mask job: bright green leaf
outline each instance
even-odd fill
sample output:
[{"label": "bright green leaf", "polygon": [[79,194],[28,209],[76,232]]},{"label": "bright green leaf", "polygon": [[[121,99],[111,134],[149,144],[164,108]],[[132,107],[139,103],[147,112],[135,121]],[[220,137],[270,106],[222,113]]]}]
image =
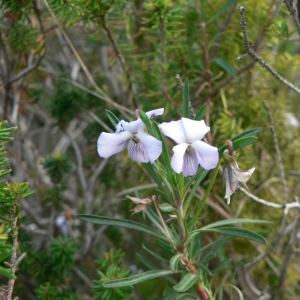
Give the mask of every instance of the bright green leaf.
[{"label": "bright green leaf", "polygon": [[201,106],[201,107],[197,113],[194,119],[199,121],[202,120],[206,112],[207,108],[207,103],[205,103],[205,104]]}]

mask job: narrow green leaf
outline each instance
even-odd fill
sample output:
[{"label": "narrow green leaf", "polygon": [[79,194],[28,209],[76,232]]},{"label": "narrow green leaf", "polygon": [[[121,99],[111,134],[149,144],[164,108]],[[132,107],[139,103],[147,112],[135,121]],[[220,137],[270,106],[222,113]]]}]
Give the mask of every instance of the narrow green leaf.
[{"label": "narrow green leaf", "polygon": [[9,137],[5,135],[0,135],[0,142],[8,142],[14,140],[14,138],[13,137]]},{"label": "narrow green leaf", "polygon": [[183,101],[182,112],[182,116],[186,118],[189,118],[190,116],[190,99],[189,82],[187,78],[184,82],[183,87],[183,92],[182,97]]},{"label": "narrow green leaf", "polygon": [[0,170],[0,177],[4,177],[10,174],[12,170],[10,169],[6,169],[8,170]]},{"label": "narrow green leaf", "polygon": [[152,224],[156,226],[164,235],[166,234],[164,229],[161,223],[161,221],[155,212],[148,206],[146,209],[146,216],[148,217]]},{"label": "narrow green leaf", "polygon": [[168,263],[168,260],[160,256],[156,253],[147,248],[143,243],[142,245],[143,249],[147,252],[152,256],[162,262]]},{"label": "narrow green leaf", "polygon": [[103,225],[116,226],[132,229],[138,230],[155,236],[166,240],[167,238],[161,234],[149,227],[139,223],[133,221],[121,219],[113,218],[102,216],[93,215],[79,214],[78,216],[81,220],[89,222],[95,224]]},{"label": "narrow green leaf", "polygon": [[154,130],[153,125],[149,118],[148,117],[145,113],[146,112],[140,111],[139,114],[140,117],[143,122],[147,128],[150,134],[156,137],[157,137]]},{"label": "narrow green leaf", "polygon": [[11,256],[14,251],[13,249],[8,249],[10,250],[6,250],[0,253],[0,262],[4,261],[6,258]]},{"label": "narrow green leaf", "polygon": [[239,237],[255,241],[262,244],[266,244],[268,243],[266,239],[262,236],[261,235],[247,229],[242,228],[230,227],[221,227],[223,228],[213,229],[200,229],[200,231],[205,232],[214,232],[231,236]]},{"label": "narrow green leaf", "polygon": [[247,137],[252,136],[260,132],[264,128],[260,127],[255,128],[249,129],[245,131],[231,139],[232,142],[239,140],[239,139]]},{"label": "narrow green leaf", "polygon": [[178,265],[183,255],[184,254],[181,253],[177,254],[170,259],[170,269],[175,272],[177,272],[178,268]]},{"label": "narrow green leaf", "polygon": [[232,66],[228,63],[222,58],[220,57],[216,57],[218,58],[214,58],[213,61],[214,62],[217,64],[225,71],[231,76],[234,78],[236,78],[236,73]]},{"label": "narrow green leaf", "polygon": [[154,166],[153,164],[149,163],[144,163],[142,164],[143,166],[152,178],[153,179],[154,179],[156,183],[160,189],[160,190],[164,190],[163,180],[162,180],[158,174],[159,173],[155,171]]},{"label": "narrow green leaf", "polygon": [[272,224],[273,222],[263,220],[247,219],[239,218],[235,218],[237,219],[230,219],[218,221],[205,226],[200,229],[208,229],[217,227],[226,225],[239,224],[247,223],[256,224]]},{"label": "narrow green leaf", "polygon": [[116,125],[121,121],[117,118],[119,117],[116,117],[114,113],[109,110],[106,109],[106,111],[105,109],[106,115],[109,120],[114,127],[118,126]]},{"label": "narrow green leaf", "polygon": [[230,9],[232,5],[233,6],[237,1],[238,0],[229,0],[221,9],[217,9],[217,13],[211,17],[207,23],[205,24],[207,24],[214,21],[215,20],[221,15]]},{"label": "narrow green leaf", "polygon": [[[189,207],[190,203],[194,196],[199,186],[209,172],[210,171],[204,170],[203,168],[199,168],[202,170],[193,177],[196,179],[193,186],[190,191],[189,190],[190,185],[185,185],[185,194],[187,194],[189,192],[189,194],[185,201],[184,202],[184,213],[186,213]],[[189,183],[192,184],[192,182]]]},{"label": "narrow green leaf", "polygon": [[127,286],[136,284],[141,282],[160,277],[167,275],[173,274],[173,272],[169,270],[153,270],[134,275],[130,277],[120,279],[112,280],[108,282],[103,283],[102,286],[106,288],[114,288]]},{"label": "narrow green leaf", "polygon": [[17,278],[14,273],[11,269],[3,268],[5,267],[0,266],[0,275],[6,278],[11,279],[15,279]]},{"label": "narrow green leaf", "polygon": [[207,103],[205,103],[205,104],[201,106],[201,107],[197,113],[194,119],[200,121],[198,120],[202,120],[206,112],[207,108]]},{"label": "narrow green leaf", "polygon": [[25,193],[19,194],[18,194],[16,199],[22,199],[27,197],[35,193],[35,191],[31,190],[27,191]]},{"label": "narrow green leaf", "polygon": [[17,130],[18,127],[16,126],[14,127],[0,129],[0,135],[13,132],[16,130]]},{"label": "narrow green leaf", "polygon": [[168,203],[162,203],[158,205],[160,206],[159,207],[162,212],[168,212],[166,213],[171,212],[176,209],[173,207]]},{"label": "narrow green leaf", "polygon": [[197,263],[197,266],[198,268],[203,270],[203,272],[210,276],[211,275],[212,275],[211,271],[209,270],[207,266],[201,263]]},{"label": "narrow green leaf", "polygon": [[[252,144],[257,141],[257,137],[249,136],[251,137],[248,137],[242,138],[233,142],[233,146],[234,150],[237,150],[244,147]],[[225,149],[229,149],[228,145],[224,145],[219,148],[219,158],[221,158],[223,157],[223,153]]]},{"label": "narrow green leaf", "polygon": [[186,291],[194,285],[197,280],[198,276],[196,274],[188,273],[184,275],[184,276],[178,284],[172,288],[178,292],[184,292]]},{"label": "narrow green leaf", "polygon": [[168,181],[171,181],[173,172],[170,161],[170,157],[168,152],[168,148],[164,137],[160,129],[156,123],[154,121],[153,126],[153,128],[155,132],[155,136],[160,140],[162,141],[162,154],[161,156],[163,160],[164,166],[165,164],[166,171],[168,175]]},{"label": "narrow green leaf", "polygon": [[199,254],[205,250],[211,247],[213,247],[213,249],[217,249],[222,246],[227,242],[231,240],[232,240],[233,237],[231,237],[225,236],[227,237],[222,237],[217,239],[210,243],[200,248],[197,252],[195,256],[196,257],[198,257]]},{"label": "narrow green leaf", "polygon": [[3,249],[10,249],[13,247],[11,245],[4,242],[0,242],[0,247],[1,251]]}]

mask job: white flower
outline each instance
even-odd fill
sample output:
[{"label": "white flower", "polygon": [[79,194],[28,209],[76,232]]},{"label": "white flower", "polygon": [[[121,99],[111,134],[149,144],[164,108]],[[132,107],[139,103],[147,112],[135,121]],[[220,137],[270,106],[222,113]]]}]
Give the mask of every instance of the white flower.
[{"label": "white flower", "polygon": [[[123,150],[127,146],[129,157],[138,162],[146,163],[150,161],[152,163],[159,157],[162,151],[162,142],[144,131],[145,125],[140,118],[135,121],[131,122],[127,122],[123,120],[118,123],[116,127],[116,133],[107,133],[103,132],[99,137],[97,144],[98,153],[102,158],[107,158]],[[150,118],[163,114],[164,110],[163,108],[147,112],[146,115]]]},{"label": "white flower", "polygon": [[228,154],[228,150],[224,150],[224,159],[226,163],[226,165],[224,168],[223,178],[226,185],[226,192],[225,199],[227,199],[227,203],[229,206],[230,202],[230,196],[243,184],[247,189],[246,182],[249,180],[255,169],[254,167],[248,170],[249,171],[244,171],[239,168],[237,162],[237,158]]},{"label": "white flower", "polygon": [[209,127],[205,125],[204,121],[197,121],[185,118],[181,118],[180,120],[167,123],[163,123],[159,125],[160,129],[162,130],[163,134],[169,137],[179,144],[172,148],[174,152],[171,162],[171,166],[176,173],[183,172],[184,176],[191,176],[196,174],[199,165],[208,170],[215,168],[219,160],[218,149],[202,141],[201,140],[210,129]]}]

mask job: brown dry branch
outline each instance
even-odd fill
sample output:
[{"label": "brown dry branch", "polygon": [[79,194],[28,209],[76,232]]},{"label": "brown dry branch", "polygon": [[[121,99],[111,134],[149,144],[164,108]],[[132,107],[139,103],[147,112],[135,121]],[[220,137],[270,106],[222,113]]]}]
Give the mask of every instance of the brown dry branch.
[{"label": "brown dry branch", "polygon": [[[299,94],[300,94],[300,89],[299,89],[294,85],[288,81],[274,70],[271,66],[258,55],[251,44],[249,43],[247,31],[247,26],[245,13],[245,9],[242,5],[240,8],[241,22],[241,27],[243,35],[244,42],[244,46],[248,54],[257,62],[264,68],[270,72],[274,77],[294,91]],[[241,59],[241,55],[239,58]]]}]

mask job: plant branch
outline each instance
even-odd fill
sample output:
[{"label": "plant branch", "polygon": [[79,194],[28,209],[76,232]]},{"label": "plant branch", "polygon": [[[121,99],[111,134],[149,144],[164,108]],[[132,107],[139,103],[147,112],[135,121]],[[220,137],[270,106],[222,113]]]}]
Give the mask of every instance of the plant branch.
[{"label": "plant branch", "polygon": [[254,58],[255,61],[259,63],[262,67],[269,71],[272,75],[282,83],[284,84],[297,93],[300,94],[300,89],[299,89],[291,83],[286,80],[285,78],[280,75],[268,64],[258,55],[250,44],[248,38],[247,30],[247,26],[245,14],[245,9],[242,5],[240,8],[241,22],[241,27],[243,35],[244,42],[244,46],[247,52],[250,56]]},{"label": "plant branch", "polygon": [[285,203],[287,202],[288,194],[287,185],[283,165],[281,153],[279,146],[277,137],[273,120],[270,109],[268,105],[267,101],[263,101],[263,105],[264,107],[267,111],[269,119],[270,127],[272,134],[273,137],[276,154],[276,158],[279,170],[281,182],[283,187],[283,202]]}]

